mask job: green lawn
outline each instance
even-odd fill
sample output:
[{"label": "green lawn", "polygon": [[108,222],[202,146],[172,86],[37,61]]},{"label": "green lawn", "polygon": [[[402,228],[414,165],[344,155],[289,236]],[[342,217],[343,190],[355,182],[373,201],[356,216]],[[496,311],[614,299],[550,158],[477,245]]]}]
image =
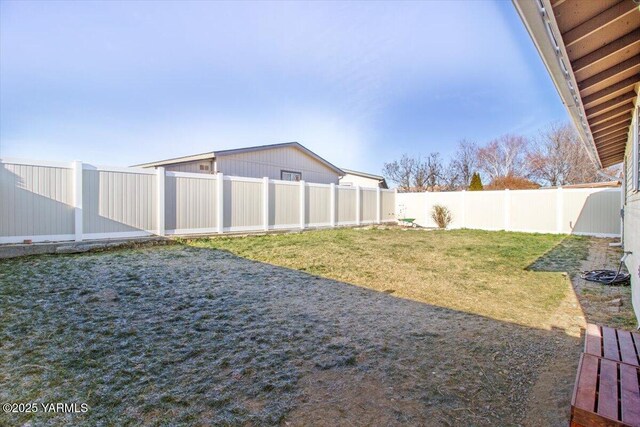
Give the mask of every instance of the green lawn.
[{"label": "green lawn", "polygon": [[[587,256],[589,239],[576,236],[466,230],[440,231],[407,230],[395,228],[369,230],[347,229],[313,231],[302,233],[194,240],[188,243],[195,246],[227,250],[239,256],[276,265],[300,270],[313,274],[392,294],[399,297],[533,327],[549,328],[550,317],[570,290],[568,278],[562,272],[578,272],[580,260]],[[553,259],[545,260],[545,254],[555,248]]]}]

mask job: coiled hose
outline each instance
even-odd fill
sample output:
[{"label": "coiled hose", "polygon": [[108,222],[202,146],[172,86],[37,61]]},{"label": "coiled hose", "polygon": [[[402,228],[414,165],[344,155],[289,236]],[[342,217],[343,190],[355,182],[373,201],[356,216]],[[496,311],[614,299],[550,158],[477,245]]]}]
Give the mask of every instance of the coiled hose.
[{"label": "coiled hose", "polygon": [[621,259],[617,272],[613,270],[595,270],[583,272],[581,274],[581,278],[585,280],[613,286],[624,285],[630,284],[630,274],[626,273],[620,273],[625,260],[629,252],[626,252]]}]

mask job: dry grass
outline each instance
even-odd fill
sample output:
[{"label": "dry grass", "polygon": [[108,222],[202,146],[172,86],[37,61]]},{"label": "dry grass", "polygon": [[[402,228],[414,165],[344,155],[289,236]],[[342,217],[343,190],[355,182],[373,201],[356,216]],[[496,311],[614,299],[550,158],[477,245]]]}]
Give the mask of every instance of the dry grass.
[{"label": "dry grass", "polygon": [[[569,290],[567,277],[556,270],[548,271],[529,271],[529,266],[561,242],[566,236],[465,230],[445,231],[430,231],[394,228],[365,230],[351,229],[327,230],[292,234],[257,236],[242,238],[217,238],[192,241],[195,246],[228,250],[239,256],[290,268],[392,294],[399,297],[533,327],[550,328],[549,319]],[[578,262],[572,265],[578,268],[580,259],[586,256],[587,239],[575,236],[567,238],[573,243],[574,251],[564,254],[564,258],[577,258]],[[558,263],[570,268],[569,259],[562,259]]]},{"label": "dry grass", "polygon": [[91,410],[86,414],[67,415],[25,414],[0,417],[0,425],[261,425],[505,425],[522,425],[527,415],[538,425],[564,425],[582,340],[563,329],[577,316],[566,271],[578,271],[591,240],[585,238],[478,231],[421,231],[396,229],[346,229],[241,238],[202,239],[186,245],[61,256],[44,256],[0,261],[0,402],[86,402]]}]

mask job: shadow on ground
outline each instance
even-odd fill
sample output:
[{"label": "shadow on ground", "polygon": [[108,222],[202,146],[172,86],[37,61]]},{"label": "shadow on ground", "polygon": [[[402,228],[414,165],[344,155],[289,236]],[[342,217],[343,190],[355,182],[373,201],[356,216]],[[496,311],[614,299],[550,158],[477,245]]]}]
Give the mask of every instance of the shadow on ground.
[{"label": "shadow on ground", "polygon": [[572,276],[578,274],[581,270],[583,262],[587,260],[589,255],[589,249],[591,238],[580,236],[567,236],[551,250],[539,258],[525,269],[532,271],[566,272]]},{"label": "shadow on ground", "polygon": [[244,259],[222,251],[179,246],[71,256],[43,256],[0,262],[0,347],[1,353],[0,402],[85,402],[91,407],[87,414],[2,414],[11,425],[30,421],[54,425],[137,424],[376,425],[566,425],[573,379],[582,341],[559,330],[539,330],[404,299],[297,271]]},{"label": "shadow on ground", "polygon": [[[635,330],[637,326],[637,321],[632,305],[631,288],[628,284],[616,286],[587,281],[581,278],[581,271],[605,269],[616,271],[620,266],[620,259],[624,250],[619,246],[611,246],[610,243],[618,243],[619,239],[569,236],[546,254],[534,262],[528,269],[535,271],[565,271],[569,274],[575,294],[587,321],[593,323],[630,330]],[[627,272],[626,266],[622,265],[621,272]]]}]

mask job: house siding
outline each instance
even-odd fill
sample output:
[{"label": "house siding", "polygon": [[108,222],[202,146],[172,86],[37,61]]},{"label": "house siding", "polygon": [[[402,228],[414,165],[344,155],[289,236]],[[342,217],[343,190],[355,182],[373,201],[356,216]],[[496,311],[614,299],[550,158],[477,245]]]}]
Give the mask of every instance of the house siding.
[{"label": "house siding", "polygon": [[632,301],[637,320],[640,319],[640,192],[634,189],[633,181],[634,177],[633,170],[634,156],[633,151],[635,142],[633,132],[637,130],[638,126],[636,113],[628,140],[625,155],[625,188],[626,194],[624,208],[624,222],[623,243],[625,252],[631,252],[626,259],[626,265],[631,277]]},{"label": "house siding", "polygon": [[[198,160],[196,161],[184,162],[180,163],[172,164],[164,166],[166,171],[178,172],[201,173],[205,173],[209,174],[214,173],[213,160]],[[209,165],[209,170],[207,171],[200,170],[200,165]]]},{"label": "house siding", "polygon": [[380,186],[379,181],[375,179],[364,177],[357,175],[350,174],[346,173],[340,180],[340,185],[345,185],[356,186],[358,185],[362,187],[371,187],[375,188]]},{"label": "house siding", "polygon": [[225,155],[216,156],[217,170],[227,175],[260,178],[281,179],[281,170],[297,172],[302,173],[302,179],[308,182],[329,184],[338,182],[339,177],[338,173],[300,150],[292,147],[283,147]]}]

